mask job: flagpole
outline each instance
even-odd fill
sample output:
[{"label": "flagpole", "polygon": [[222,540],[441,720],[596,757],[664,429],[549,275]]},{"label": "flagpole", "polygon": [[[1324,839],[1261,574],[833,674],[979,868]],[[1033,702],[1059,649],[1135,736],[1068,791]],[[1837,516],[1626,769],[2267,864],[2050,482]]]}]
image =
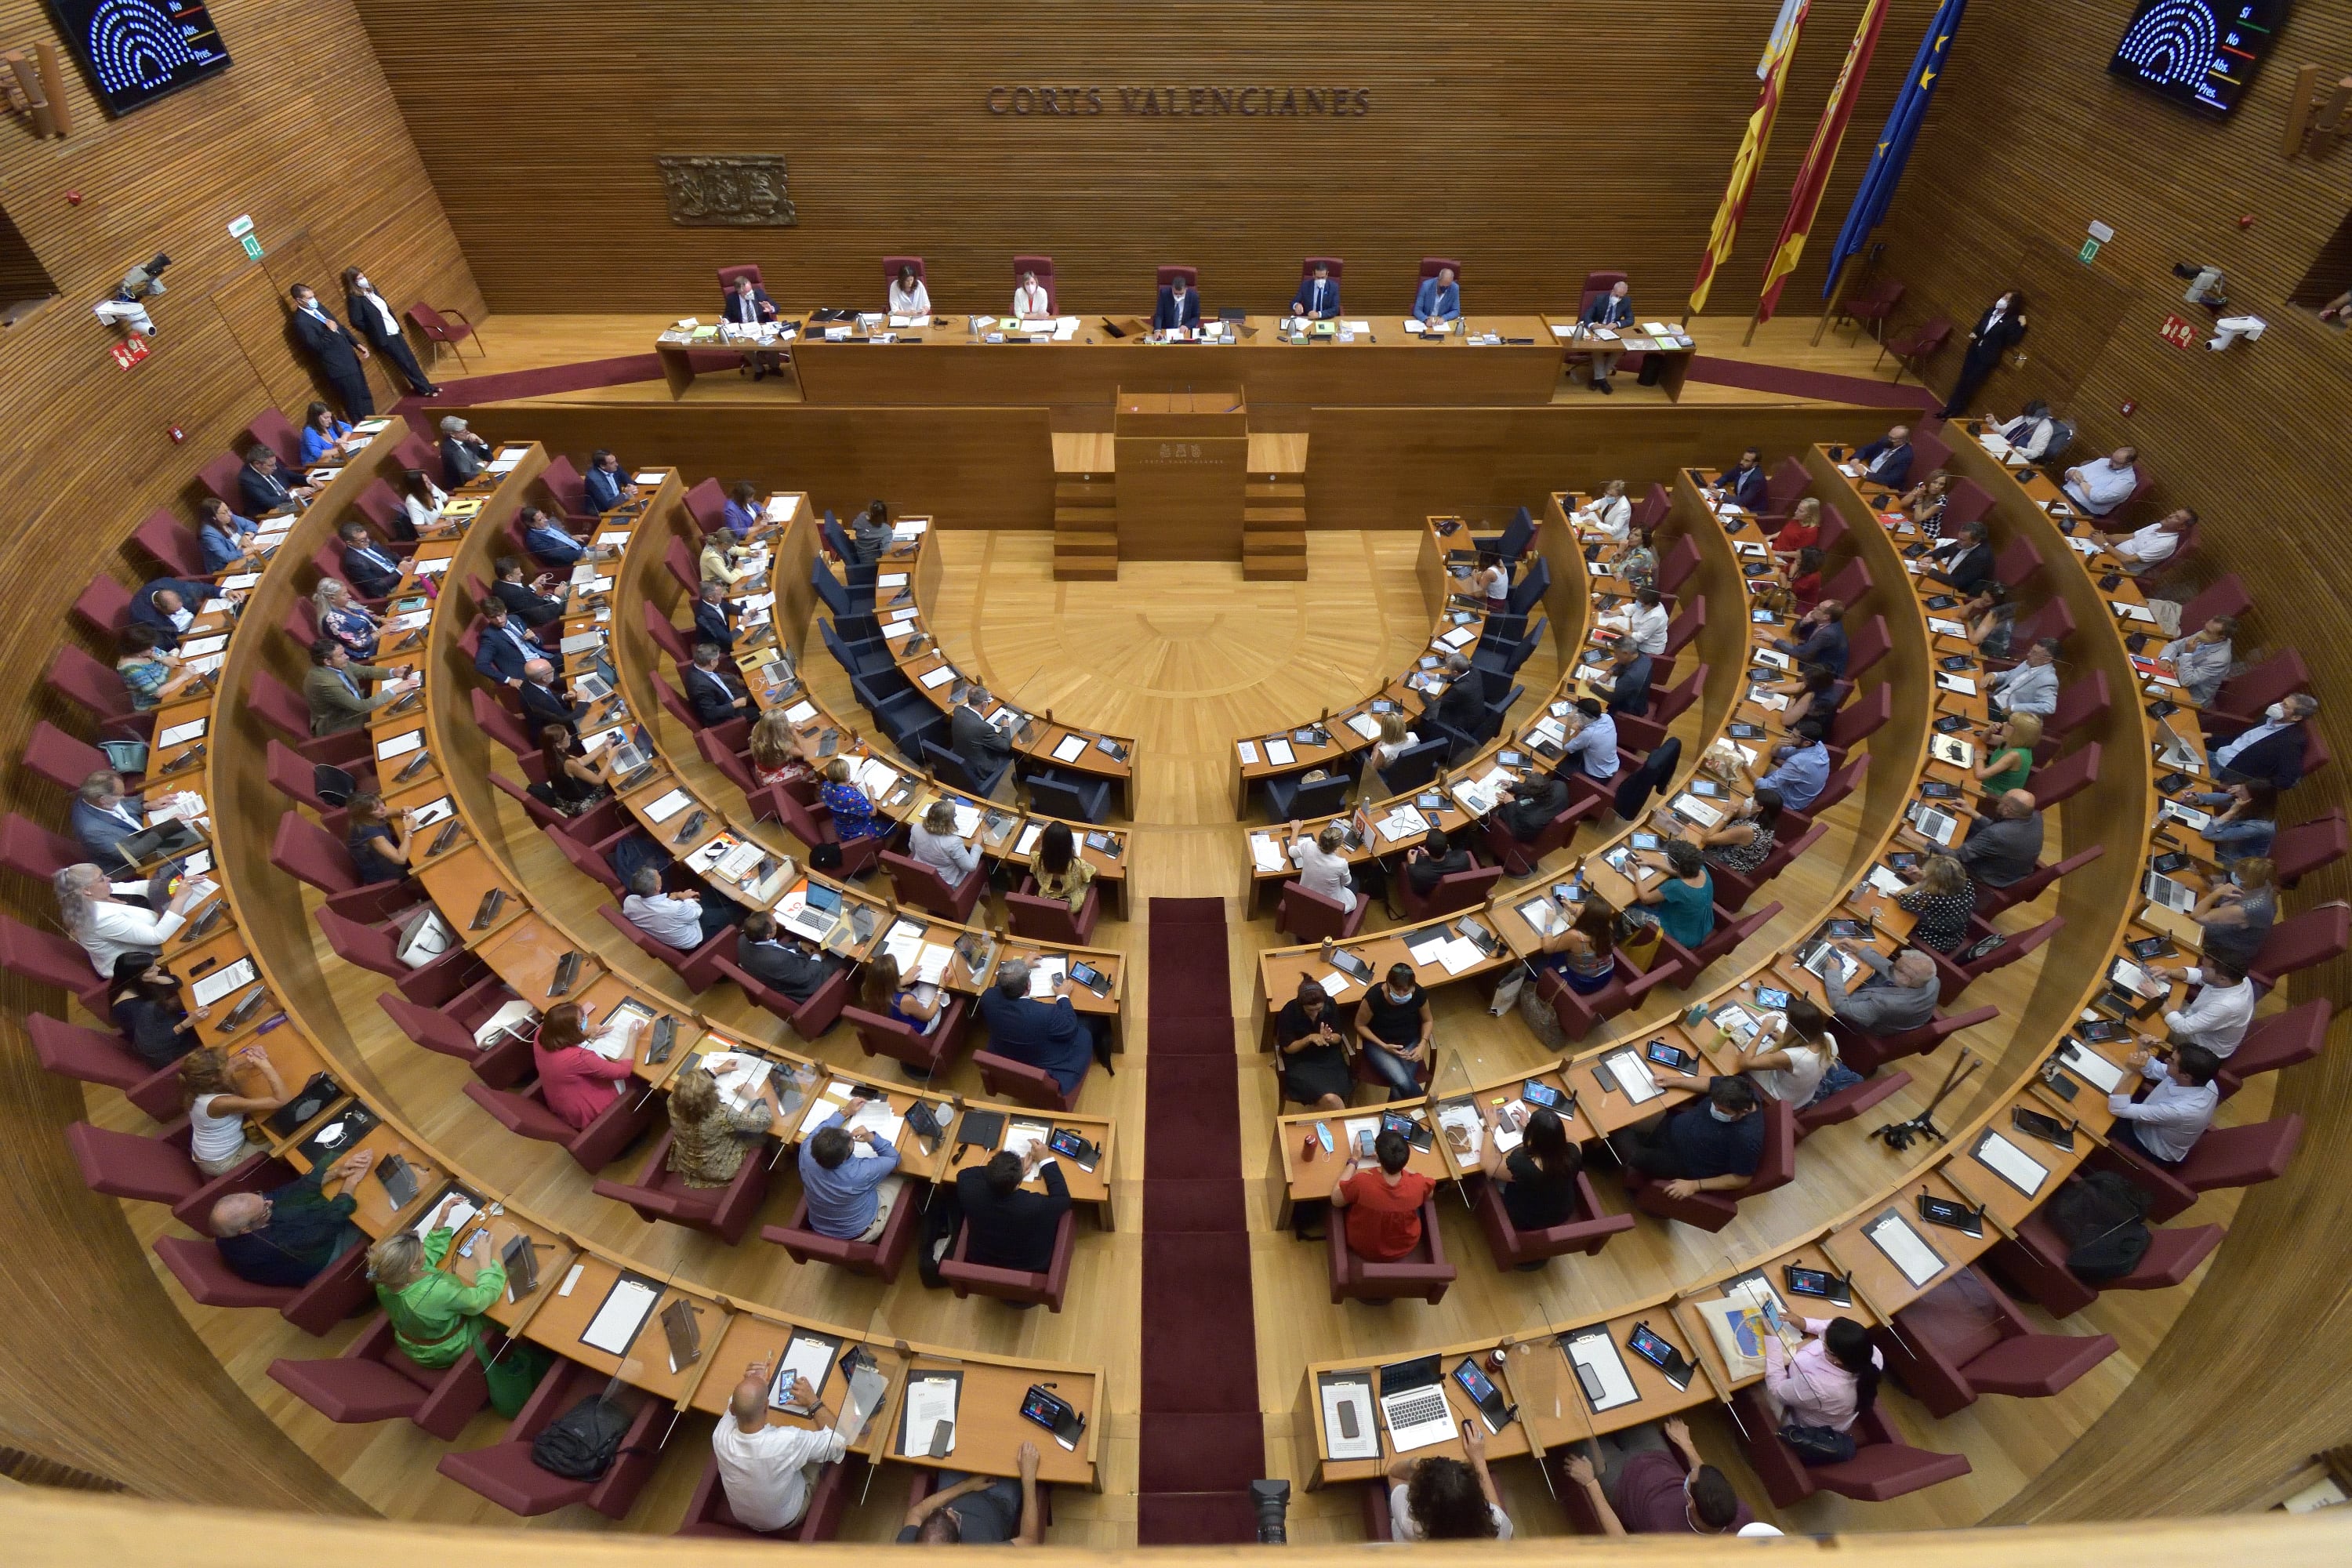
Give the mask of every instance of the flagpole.
[{"label": "flagpole", "polygon": [[1846,264],[1852,258],[1848,256],[1840,258],[1836,262],[1832,279],[1832,289],[1810,342],[1812,346],[1818,346],[1822,342],[1831,321],[1834,319],[1850,280]]}]

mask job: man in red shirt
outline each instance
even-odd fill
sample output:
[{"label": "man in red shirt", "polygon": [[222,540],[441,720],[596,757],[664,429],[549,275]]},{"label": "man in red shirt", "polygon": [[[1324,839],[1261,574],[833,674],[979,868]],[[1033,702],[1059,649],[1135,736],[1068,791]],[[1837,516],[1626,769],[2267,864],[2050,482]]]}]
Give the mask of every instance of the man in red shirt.
[{"label": "man in red shirt", "polygon": [[[1754,1522],[1753,1514],[1737,1496],[1723,1472],[1701,1461],[1685,1421],[1672,1417],[1663,1423],[1664,1436],[1671,1447],[1645,1447],[1625,1454],[1615,1466],[1612,1484],[1606,1490],[1590,1461],[1580,1454],[1570,1454],[1564,1468],[1570,1481],[1582,1489],[1606,1534],[1667,1533],[1733,1534]],[[1637,1428],[1619,1436],[1619,1444],[1647,1435]]]},{"label": "man in red shirt", "polygon": [[1392,1130],[1383,1130],[1375,1139],[1373,1150],[1380,1169],[1365,1172],[1351,1157],[1332,1190],[1331,1207],[1345,1211],[1346,1238],[1349,1248],[1361,1258],[1376,1261],[1393,1261],[1410,1255],[1421,1242],[1422,1231],[1420,1210],[1434,1187],[1429,1177],[1406,1171],[1411,1151],[1405,1136]]}]

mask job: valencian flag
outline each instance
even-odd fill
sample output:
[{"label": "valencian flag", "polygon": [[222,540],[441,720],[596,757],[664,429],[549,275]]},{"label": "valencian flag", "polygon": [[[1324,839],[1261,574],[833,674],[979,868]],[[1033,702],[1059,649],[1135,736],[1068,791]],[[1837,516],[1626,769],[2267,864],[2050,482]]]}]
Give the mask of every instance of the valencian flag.
[{"label": "valencian flag", "polygon": [[1810,0],[1784,0],[1757,72],[1760,79],[1757,100],[1735,161],[1730,179],[1718,208],[1690,296],[1689,310],[1696,314],[1703,310],[1716,273],[1728,258],[1768,146],[1784,84],[1810,5]]},{"label": "valencian flag", "polygon": [[1946,58],[1961,21],[1969,0],[1944,0],[1922,39],[1906,83],[1892,110],[1834,246],[1823,284],[1823,298],[1830,297],[1842,265],[1863,248],[1871,232],[1884,220],[1943,71]]},{"label": "valencian flag", "polygon": [[1887,0],[1868,1],[1813,139],[1793,184],[1790,207],[1767,270],[1755,320],[1759,322],[1771,319],[1784,279],[1797,267],[1832,169],[1843,134],[1853,112],[1887,8]]}]

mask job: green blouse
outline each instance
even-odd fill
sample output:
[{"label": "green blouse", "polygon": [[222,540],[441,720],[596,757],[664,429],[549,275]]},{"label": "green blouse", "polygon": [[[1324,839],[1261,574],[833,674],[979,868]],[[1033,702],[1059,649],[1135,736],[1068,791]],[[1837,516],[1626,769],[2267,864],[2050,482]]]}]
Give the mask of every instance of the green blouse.
[{"label": "green blouse", "polygon": [[396,1292],[377,1287],[378,1298],[393,1323],[397,1349],[422,1366],[434,1369],[451,1365],[475,1345],[479,1333],[478,1316],[503,1296],[507,1280],[502,1267],[494,1256],[483,1262],[471,1287],[439,1268],[454,1240],[455,1231],[442,1226],[423,1238],[429,1272]]},{"label": "green blouse", "polygon": [[1980,781],[1988,793],[1998,795],[2024,786],[2032,766],[2032,752],[2023,748],[2010,747],[1995,752],[1988,760],[1988,763],[2000,763],[1999,770]]}]

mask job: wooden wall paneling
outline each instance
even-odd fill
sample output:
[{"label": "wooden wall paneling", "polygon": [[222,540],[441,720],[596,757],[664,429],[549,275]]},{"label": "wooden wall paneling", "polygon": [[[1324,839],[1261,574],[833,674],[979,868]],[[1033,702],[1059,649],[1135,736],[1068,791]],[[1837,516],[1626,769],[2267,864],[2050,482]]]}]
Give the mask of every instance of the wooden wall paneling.
[{"label": "wooden wall paneling", "polygon": [[[996,11],[933,1],[742,12],[667,0],[623,0],[584,10],[563,0],[361,0],[362,16],[476,272],[497,310],[599,309],[710,313],[717,265],[757,260],[776,300],[881,306],[885,253],[923,255],[932,301],[945,310],[1004,309],[1014,252],[1052,254],[1064,310],[1148,311],[1157,263],[1197,264],[1207,305],[1271,309],[1290,299],[1305,255],[1344,258],[1343,296],[1356,310],[1402,316],[1425,254],[1461,258],[1465,301],[1474,310],[1574,304],[1588,268],[1627,268],[1641,310],[1680,309],[1751,105],[1769,13],[1563,7],[1528,0],[1475,0],[1436,16],[1409,0],[1307,10],[1231,0],[1142,8],[1040,0],[1009,30]],[[1766,159],[1740,245],[1710,305],[1735,313],[1751,304],[1793,175],[1862,9],[1861,0],[1817,0],[1787,87],[1785,121]],[[797,227],[734,229],[673,226],[654,158],[662,153],[765,153],[787,158]],[[1895,0],[1810,253],[1784,296],[1795,312],[1815,308],[1827,244],[1934,4]],[[989,114],[990,87],[1099,89],[1100,114]],[[1333,88],[1367,93],[1362,114],[1241,115],[1244,88],[1327,96]],[[1145,84],[1200,115],[1126,113]]]},{"label": "wooden wall paneling", "polygon": [[[237,62],[229,72],[116,121],[100,110],[80,69],[64,72],[73,135],[38,142],[11,122],[0,140],[0,200],[65,297],[0,336],[0,488],[11,503],[0,562],[15,611],[0,627],[0,668],[27,699],[0,715],[0,756],[16,758],[38,719],[85,732],[82,717],[38,689],[38,678],[68,626],[63,611],[95,571],[135,582],[135,568],[115,547],[152,509],[184,505],[195,471],[230,445],[251,415],[279,400],[272,379],[286,370],[297,416],[310,382],[289,354],[258,375],[213,300],[219,287],[253,266],[225,227],[249,212],[266,247],[306,226],[330,259],[365,245],[367,262],[395,292],[417,279],[467,310],[481,301],[352,8],[341,1],[223,0],[214,9]],[[0,1187],[8,1194],[0,1236],[23,1266],[0,1271],[0,1430],[7,1442],[116,1479],[147,1497],[220,1502],[224,1456],[235,1455],[238,1497],[251,1507],[356,1512],[363,1506],[286,1438],[214,1359],[177,1310],[114,1202],[88,1193],[59,1133],[84,1108],[82,1089],[40,1071],[18,1021],[32,1009],[64,1015],[61,998],[0,976]],[[125,372],[106,353],[115,335],[89,311],[131,266],[161,249],[173,255],[149,358]],[[12,766],[4,784],[7,807],[61,829],[66,811],[61,793]],[[0,37],[13,46],[58,38],[54,20],[38,0],[0,0]],[[1,896],[14,917],[39,926],[54,915],[47,889],[9,875]]]},{"label": "wooden wall paneling", "polygon": [[276,282],[260,263],[252,263],[235,273],[212,292],[211,302],[256,377],[268,391],[268,404],[288,412],[288,416],[299,425],[302,409],[314,395],[311,374],[292,353],[286,316]]}]

